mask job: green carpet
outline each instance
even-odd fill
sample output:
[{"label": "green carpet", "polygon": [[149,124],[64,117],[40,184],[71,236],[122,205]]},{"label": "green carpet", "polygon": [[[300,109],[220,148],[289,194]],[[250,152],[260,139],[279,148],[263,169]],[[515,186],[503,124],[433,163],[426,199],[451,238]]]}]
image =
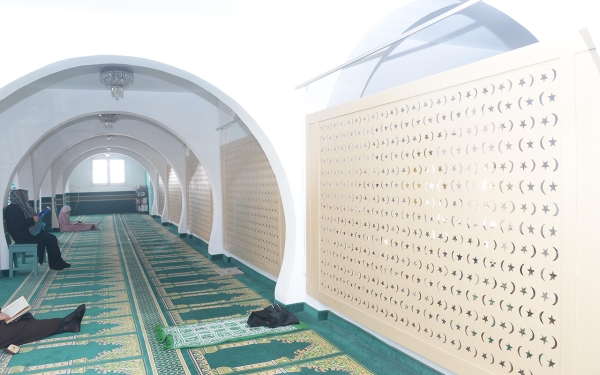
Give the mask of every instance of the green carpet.
[{"label": "green carpet", "polygon": [[245,274],[232,276],[219,276],[216,269],[233,266],[224,259],[211,260],[206,256],[206,244],[197,239],[179,238],[173,227],[163,227],[147,215],[128,214],[96,216],[87,221],[101,220],[102,231],[59,234],[64,258],[72,264],[71,268],[59,272],[48,270],[47,265],[39,266],[39,276],[18,274],[14,279],[2,278],[0,283],[12,291],[11,300],[23,295],[31,302],[33,312],[38,319],[64,316],[82,303],[86,303],[87,310],[80,333],[52,336],[40,341],[22,346],[21,353],[14,355],[0,354],[0,374],[180,374],[276,374],[290,372],[305,374],[435,374],[432,370],[382,344],[373,344],[355,333],[346,331],[328,321],[319,321],[303,312],[295,314],[309,326],[296,331],[249,338],[233,342],[215,343],[199,348],[166,351],[155,335],[155,328],[202,324],[247,317],[250,313],[273,303],[274,283],[241,264],[236,264]]}]

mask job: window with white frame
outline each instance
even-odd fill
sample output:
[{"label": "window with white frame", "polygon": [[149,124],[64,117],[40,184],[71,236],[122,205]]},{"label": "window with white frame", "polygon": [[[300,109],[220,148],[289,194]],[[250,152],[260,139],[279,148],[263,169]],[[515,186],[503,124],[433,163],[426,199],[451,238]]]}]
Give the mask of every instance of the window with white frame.
[{"label": "window with white frame", "polygon": [[96,159],[92,161],[92,180],[93,184],[125,184],[125,163],[124,159]]}]

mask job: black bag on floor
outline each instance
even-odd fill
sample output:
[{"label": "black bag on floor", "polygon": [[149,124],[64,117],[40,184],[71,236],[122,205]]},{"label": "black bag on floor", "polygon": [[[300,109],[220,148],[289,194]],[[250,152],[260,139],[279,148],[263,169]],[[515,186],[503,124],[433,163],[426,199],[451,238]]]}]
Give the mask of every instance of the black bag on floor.
[{"label": "black bag on floor", "polygon": [[262,310],[252,312],[248,319],[247,324],[252,327],[264,326],[272,328],[300,323],[296,316],[283,307],[277,304],[266,307],[266,308]]}]

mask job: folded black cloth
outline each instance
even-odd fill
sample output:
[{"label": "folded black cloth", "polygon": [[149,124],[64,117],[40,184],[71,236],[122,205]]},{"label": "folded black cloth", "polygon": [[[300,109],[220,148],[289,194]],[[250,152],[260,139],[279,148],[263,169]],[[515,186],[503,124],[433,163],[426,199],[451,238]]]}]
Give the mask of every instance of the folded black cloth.
[{"label": "folded black cloth", "polygon": [[264,326],[272,328],[300,323],[295,315],[280,305],[276,304],[267,307],[262,310],[252,312],[248,319],[247,324],[252,327]]}]

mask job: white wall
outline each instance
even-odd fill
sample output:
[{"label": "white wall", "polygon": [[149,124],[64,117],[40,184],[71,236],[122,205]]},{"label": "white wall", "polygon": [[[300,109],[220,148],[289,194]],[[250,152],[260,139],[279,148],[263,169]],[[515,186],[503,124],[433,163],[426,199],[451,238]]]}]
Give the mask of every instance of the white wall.
[{"label": "white wall", "polygon": [[[134,191],[136,185],[144,186],[146,182],[145,175],[145,169],[136,161],[128,157],[114,154],[109,157],[101,156],[87,159],[74,169],[67,183],[67,193],[100,192],[127,191]],[[92,182],[92,161],[95,159],[121,159],[125,160],[125,183],[121,184],[101,185],[94,185]]]}]

